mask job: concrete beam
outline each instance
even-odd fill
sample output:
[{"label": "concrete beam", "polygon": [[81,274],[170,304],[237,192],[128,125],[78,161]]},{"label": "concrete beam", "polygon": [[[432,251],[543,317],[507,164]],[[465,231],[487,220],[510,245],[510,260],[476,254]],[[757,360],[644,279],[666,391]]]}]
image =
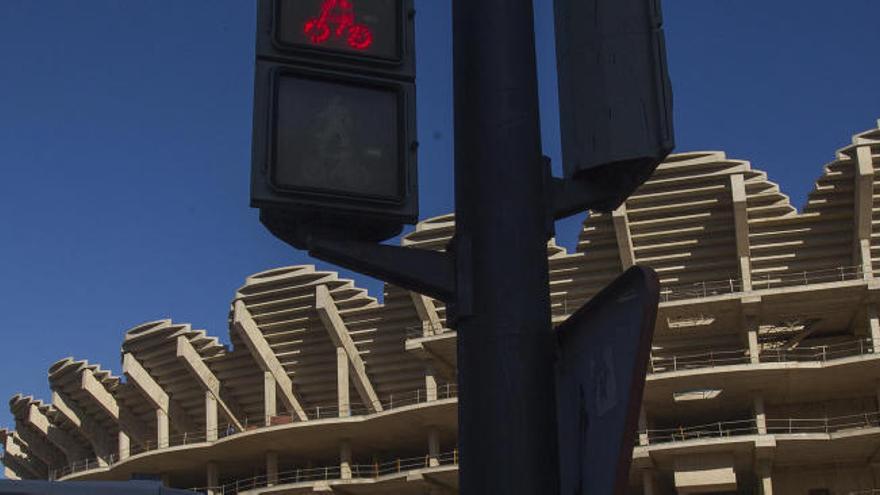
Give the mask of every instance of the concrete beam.
[{"label": "concrete beam", "polygon": [[873,201],[874,169],[870,145],[858,147],[856,157],[855,191],[854,206],[854,262],[862,268],[864,279],[870,279],[873,274],[870,245],[872,229],[873,211]]},{"label": "concrete beam", "polygon": [[730,175],[732,201],[734,213],[734,224],[736,240],[738,263],[741,278],[743,285],[743,290],[747,292],[752,290],[750,249],[747,204],[747,195],[744,183],[745,179],[743,174]]},{"label": "concrete beam", "polygon": [[243,302],[239,300],[235,302],[234,309],[233,326],[248,348],[255,360],[264,372],[271,373],[281,393],[281,399],[288,411],[301,421],[307,421],[308,419],[294,391],[292,381],[277,358]]},{"label": "concrete beam", "polygon": [[[159,430],[168,430],[168,420],[170,419],[175,430],[179,433],[195,433],[198,429],[190,418],[184,408],[171,399],[167,393],[132,354],[126,353],[123,357],[123,372],[130,382],[134,384],[142,394],[157,410],[157,425]],[[168,438],[167,434],[159,437],[160,443]]]},{"label": "concrete beam", "polygon": [[624,271],[632,267],[635,263],[634,249],[629,226],[627,213],[625,203],[612,212],[612,220],[619,250],[622,269]]},{"label": "concrete beam", "polygon": [[335,346],[344,349],[348,357],[351,367],[354,372],[353,379],[355,387],[363,402],[370,412],[378,412],[383,410],[382,406],[373,386],[366,372],[366,368],[360,355],[339,313],[335,303],[326,285],[321,285],[316,288],[316,306],[319,316]]},{"label": "concrete beam", "polygon": [[[134,414],[118,403],[115,397],[107,391],[105,387],[94,377],[93,371],[89,369],[85,369],[82,373],[81,378],[81,389],[103,410],[119,425],[120,431],[125,437],[133,437],[139,444],[146,444],[150,438],[148,431],[139,422]],[[120,450],[120,455],[123,455],[124,451]],[[120,438],[120,445],[123,443]]]},{"label": "concrete beam", "polygon": [[26,446],[27,451],[36,458],[38,459],[50,469],[65,465],[64,455],[44,437],[40,436],[27,425],[23,425],[20,421],[16,421],[16,432]]},{"label": "concrete beam", "polygon": [[46,439],[50,443],[57,447],[65,456],[70,463],[85,460],[90,457],[88,450],[82,447],[77,440],[72,437],[65,431],[53,424],[50,420],[33,402],[29,407],[24,421],[30,425]]},{"label": "concrete beam", "polygon": [[4,449],[4,464],[9,460],[13,460],[23,469],[15,469],[19,475],[24,475],[36,479],[44,479],[48,478],[48,468],[42,461],[38,459],[26,448],[25,443],[14,431],[0,430],[0,439]]},{"label": "concrete beam", "polygon": [[210,393],[215,399],[217,404],[229,421],[240,431],[244,430],[241,420],[246,417],[236,402],[224,392],[220,381],[207,366],[189,340],[184,336],[179,336],[177,340],[176,356],[206,392]]},{"label": "concrete beam", "polygon": [[432,335],[442,329],[442,324],[433,299],[427,296],[414,292],[410,292],[410,295],[423,326],[423,335],[426,336]]}]

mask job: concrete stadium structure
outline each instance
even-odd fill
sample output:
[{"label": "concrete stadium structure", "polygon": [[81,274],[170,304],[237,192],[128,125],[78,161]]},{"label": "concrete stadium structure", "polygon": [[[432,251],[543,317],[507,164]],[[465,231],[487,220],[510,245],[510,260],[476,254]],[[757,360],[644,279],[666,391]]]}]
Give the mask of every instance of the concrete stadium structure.
[{"label": "concrete stadium structure", "polygon": [[[860,133],[826,166],[801,213],[765,174],[718,151],[673,154],[619,211],[587,217],[575,253],[548,244],[554,321],[559,321],[635,262],[656,268],[664,287],[631,474],[632,494],[710,493],[845,494],[880,493],[880,303],[880,190],[880,128]],[[388,285],[382,305],[350,281],[308,265],[256,273],[236,293],[230,309],[229,347],[191,325],[162,320],[129,329],[122,344],[122,377],[81,359],[66,358],[49,367],[50,401],[17,395],[10,400],[16,430],[0,430],[6,477],[69,480],[125,480],[136,474],[160,476],[172,486],[215,494],[250,493],[441,494],[457,492],[456,332],[447,328],[441,302]],[[452,216],[425,221],[402,242],[411,248],[442,249],[454,231]]]}]

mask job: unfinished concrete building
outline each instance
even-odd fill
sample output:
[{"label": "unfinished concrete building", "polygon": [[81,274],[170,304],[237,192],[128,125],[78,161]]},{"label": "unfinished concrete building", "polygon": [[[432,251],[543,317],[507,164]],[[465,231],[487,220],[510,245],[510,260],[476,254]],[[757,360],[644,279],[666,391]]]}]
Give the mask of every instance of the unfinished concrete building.
[{"label": "unfinished concrete building", "polygon": [[[626,268],[636,263],[654,267],[662,277],[662,297],[630,480],[632,494],[742,493],[747,494],[880,494],[880,314],[880,281],[873,275],[880,262],[880,205],[874,192],[880,160],[880,128],[860,133],[826,166],[801,213],[764,173],[719,151],[673,154],[619,211],[587,217],[575,252],[548,244],[554,321],[559,322]],[[83,360],[65,358],[48,369],[52,397],[40,400],[18,394],[9,401],[16,429],[0,431],[7,478],[70,480],[126,480],[135,475],[158,475],[172,486],[211,494],[262,493],[440,494],[457,492],[456,332],[447,328],[441,302],[388,285],[382,305],[350,281],[308,265],[256,273],[235,294],[229,312],[229,345],[189,325],[163,319],[128,330],[122,344],[121,376]],[[414,249],[442,249],[454,231],[452,216],[425,221],[402,242]]]}]

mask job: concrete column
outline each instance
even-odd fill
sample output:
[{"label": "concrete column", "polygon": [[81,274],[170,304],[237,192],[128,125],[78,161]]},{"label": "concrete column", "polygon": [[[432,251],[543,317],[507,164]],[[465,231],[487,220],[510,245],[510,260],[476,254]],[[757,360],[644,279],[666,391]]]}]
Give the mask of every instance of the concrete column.
[{"label": "concrete column", "polygon": [[271,372],[264,372],[264,405],[265,425],[267,426],[271,424],[271,417],[276,416],[277,414],[277,386],[276,381]]},{"label": "concrete column", "polygon": [[119,459],[121,460],[130,457],[131,447],[131,441],[129,435],[120,429],[118,435],[118,441]]},{"label": "concrete column", "polygon": [[880,353],[880,315],[878,315],[877,305],[871,304],[867,306],[867,314],[870,338],[872,339],[872,346],[874,353]]},{"label": "concrete column", "polygon": [[349,368],[349,360],[344,347],[340,346],[336,348],[337,364],[337,382],[338,404],[338,413],[339,417],[347,417],[351,415]]},{"label": "concrete column", "polygon": [[654,482],[654,476],[653,472],[645,469],[642,473],[643,495],[655,495],[656,492]]},{"label": "concrete column", "polygon": [[216,398],[210,391],[205,391],[205,419],[206,441],[213,441],[217,440],[219,435],[218,428],[218,406]]},{"label": "concrete column", "polygon": [[760,363],[760,347],[758,337],[758,333],[760,324],[761,298],[752,296],[745,298],[742,302],[742,323],[745,334],[744,335],[749,352],[750,360],[751,364],[756,364]]},{"label": "concrete column", "polygon": [[352,479],[352,450],[350,441],[346,440],[340,444],[340,467],[341,479]]},{"label": "concrete column", "polygon": [[271,487],[278,484],[279,460],[278,452],[268,452],[266,455],[266,468],[267,486]]},{"label": "concrete column", "polygon": [[768,433],[764,400],[760,394],[755,394],[753,401],[754,415],[755,417],[757,430],[758,434],[764,435]]},{"label": "concrete column", "polygon": [[169,420],[168,415],[163,409],[156,409],[157,433],[157,442],[158,448],[168,448],[170,441]]},{"label": "concrete column", "polygon": [[430,427],[428,433],[428,467],[436,467],[440,465],[440,451],[439,432],[436,427]]},{"label": "concrete column", "polygon": [[207,488],[206,495],[222,495],[222,491],[220,487],[219,476],[219,466],[214,462],[208,462],[206,466],[206,484]]},{"label": "concrete column", "polygon": [[761,461],[757,467],[757,473],[760,485],[760,495],[773,495],[772,478],[772,468],[769,461]]},{"label": "concrete column", "polygon": [[649,444],[649,436],[647,432],[648,426],[647,416],[646,411],[643,405],[640,410],[639,418],[638,422],[639,438],[639,446],[645,446]]},{"label": "concrete column", "polygon": [[438,400],[438,389],[435,371],[433,367],[429,363],[425,369],[425,382],[427,398],[427,401],[434,401]]}]

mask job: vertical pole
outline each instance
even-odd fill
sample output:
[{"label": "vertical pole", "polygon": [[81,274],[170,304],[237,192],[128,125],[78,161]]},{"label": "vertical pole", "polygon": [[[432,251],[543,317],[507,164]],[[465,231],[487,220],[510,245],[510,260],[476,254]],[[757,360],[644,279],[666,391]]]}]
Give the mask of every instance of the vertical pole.
[{"label": "vertical pole", "polygon": [[343,440],[340,445],[340,477],[345,480],[352,479],[352,448],[350,440]]},{"label": "vertical pole", "polygon": [[217,462],[208,462],[206,466],[206,484],[207,486],[206,495],[222,495],[222,489],[220,488],[219,477],[219,468]]},{"label": "vertical pole", "polygon": [[428,463],[429,467],[436,467],[440,465],[440,449],[439,432],[437,428],[432,426],[428,430]]},{"label": "vertical pole", "polygon": [[269,372],[264,372],[264,421],[265,426],[271,426],[271,418],[277,414],[277,385],[274,376]]},{"label": "vertical pole", "polygon": [[279,456],[277,452],[271,451],[266,453],[266,486],[271,487],[278,484],[279,462]]},{"label": "vertical pole", "polygon": [[347,417],[351,415],[350,410],[350,388],[349,365],[349,360],[344,348],[340,346],[336,348],[337,358],[337,391],[338,417]]},{"label": "vertical pole", "polygon": [[219,436],[218,416],[217,399],[210,391],[205,391],[205,441],[216,441]]},{"label": "vertical pole", "polygon": [[541,147],[533,11],[532,0],[453,0],[453,37],[455,92],[456,255],[459,265],[458,293],[464,297],[457,306],[460,449],[460,491],[461,495],[555,493],[559,491],[554,362],[555,342],[551,327],[547,251],[549,236],[545,174]]},{"label": "vertical pole", "polygon": [[167,413],[161,409],[157,409],[155,410],[157,425],[157,449],[160,449],[169,447],[169,438],[170,434],[169,425],[169,418]]},{"label": "vertical pole", "polygon": [[426,398],[427,401],[434,401],[438,400],[438,390],[436,377],[434,368],[429,363],[425,368],[425,376]]},{"label": "vertical pole", "polygon": [[118,459],[121,460],[127,459],[130,455],[130,451],[131,443],[130,436],[120,427],[118,434],[118,448],[119,454]]}]

